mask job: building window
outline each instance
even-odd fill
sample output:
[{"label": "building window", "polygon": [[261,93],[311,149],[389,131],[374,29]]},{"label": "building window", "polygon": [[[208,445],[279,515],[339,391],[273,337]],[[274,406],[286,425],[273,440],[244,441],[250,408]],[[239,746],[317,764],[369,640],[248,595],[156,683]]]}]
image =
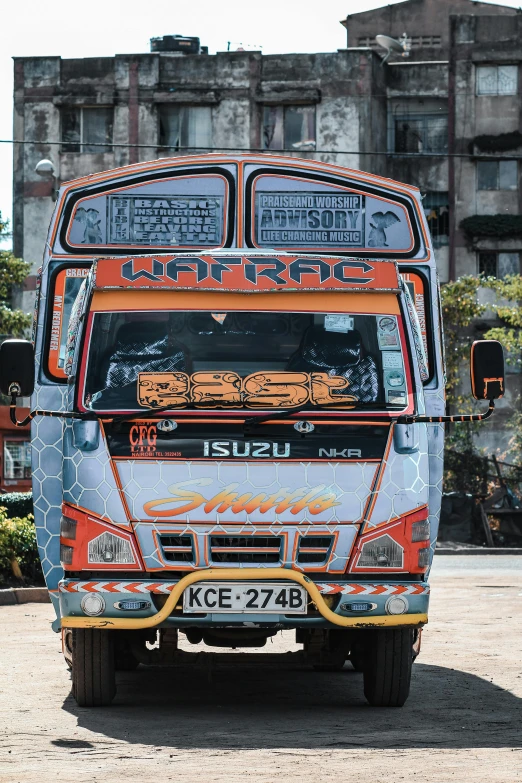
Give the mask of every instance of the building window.
[{"label": "building window", "polygon": [[487,66],[477,66],[476,71],[476,95],[517,95],[518,69],[517,65],[489,65]]},{"label": "building window", "polygon": [[263,145],[265,149],[278,150],[316,150],[316,132],[315,128],[316,112],[314,105],[288,105],[286,106],[265,106],[263,110]]},{"label": "building window", "polygon": [[61,118],[61,130],[62,152],[100,153],[112,151],[113,131],[113,108],[99,108],[72,107],[62,109]]},{"label": "building window", "polygon": [[[425,47],[441,47],[441,36],[434,35],[432,36],[410,36],[409,38],[412,48]],[[379,46],[374,37],[366,36],[358,38],[358,46],[363,47],[369,47],[376,48]]]},{"label": "building window", "polygon": [[449,201],[447,192],[428,192],[423,198],[422,202],[434,247],[438,247],[449,244]]},{"label": "building window", "polygon": [[4,479],[31,479],[31,463],[30,442],[19,440],[4,440]]},{"label": "building window", "polygon": [[160,146],[168,147],[172,150],[176,151],[186,148],[199,148],[203,149],[210,148],[212,143],[211,120],[211,106],[203,106],[171,105],[165,104],[159,106],[159,142]]},{"label": "building window", "polygon": [[399,117],[394,117],[394,138],[393,151],[400,153],[442,153],[447,151],[448,130],[447,115],[425,114],[427,115],[411,115]]},{"label": "building window", "polygon": [[518,275],[520,271],[520,260],[518,252],[504,252],[487,251],[478,253],[478,270],[480,275],[502,279],[508,275]]},{"label": "building window", "polygon": [[518,186],[518,169],[516,160],[502,160],[498,161],[477,161],[477,186],[478,190],[517,190]]}]

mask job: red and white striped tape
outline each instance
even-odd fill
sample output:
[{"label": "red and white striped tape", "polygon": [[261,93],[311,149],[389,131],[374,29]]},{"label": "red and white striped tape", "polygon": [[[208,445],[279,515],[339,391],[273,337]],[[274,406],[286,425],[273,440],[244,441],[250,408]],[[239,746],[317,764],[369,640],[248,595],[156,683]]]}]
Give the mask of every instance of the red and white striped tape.
[{"label": "red and white striped tape", "polygon": [[[169,594],[173,590],[177,583],[159,582],[139,582],[97,581],[62,581],[59,585],[60,592],[75,593],[95,592],[108,593],[119,593],[142,594],[150,593]],[[359,584],[317,583],[316,586],[321,593],[329,595],[338,594],[357,596],[370,595],[412,595],[429,594],[430,590],[429,585],[420,583],[398,584],[371,584],[367,583]]]}]

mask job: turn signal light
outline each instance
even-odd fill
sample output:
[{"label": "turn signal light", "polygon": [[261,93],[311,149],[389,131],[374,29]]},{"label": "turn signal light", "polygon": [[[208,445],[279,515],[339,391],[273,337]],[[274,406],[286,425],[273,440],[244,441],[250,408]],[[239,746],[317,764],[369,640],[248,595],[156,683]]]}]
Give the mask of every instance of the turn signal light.
[{"label": "turn signal light", "polygon": [[74,540],[76,539],[76,535],[77,521],[69,517],[62,515],[60,525],[60,536],[65,539]]},{"label": "turn signal light", "polygon": [[430,547],[419,549],[418,554],[418,567],[422,569],[422,568],[426,568],[430,565],[431,557],[431,551]]},{"label": "turn signal light", "polygon": [[430,539],[430,523],[428,519],[412,523],[412,535],[411,539],[413,543],[414,542],[426,541]]},{"label": "turn signal light", "polygon": [[72,563],[74,551],[73,547],[64,544],[60,544],[60,561],[62,565],[71,565]]}]

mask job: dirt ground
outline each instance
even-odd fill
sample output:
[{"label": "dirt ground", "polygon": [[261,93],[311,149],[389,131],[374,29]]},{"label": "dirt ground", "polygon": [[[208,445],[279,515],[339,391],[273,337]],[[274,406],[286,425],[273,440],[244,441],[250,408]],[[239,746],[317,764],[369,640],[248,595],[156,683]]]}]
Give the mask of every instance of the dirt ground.
[{"label": "dirt ground", "polygon": [[[514,566],[497,556],[484,568],[476,561],[459,566],[456,558],[438,556],[432,579],[433,588],[429,627],[424,631],[422,652],[414,667],[412,693],[403,709],[376,709],[366,706],[362,691],[362,677],[347,664],[343,672],[325,673],[234,665],[234,658],[216,670],[143,668],[118,675],[118,694],[112,708],[78,709],[70,695],[70,677],[61,656],[59,637],[50,631],[51,607],[47,605],[12,606],[0,608],[0,783],[52,783],[60,779],[77,783],[154,781],[271,783],[275,781],[385,783],[414,780],[418,783],[519,783],[522,777],[522,557]],[[266,652],[297,649],[289,632],[266,644]]]}]

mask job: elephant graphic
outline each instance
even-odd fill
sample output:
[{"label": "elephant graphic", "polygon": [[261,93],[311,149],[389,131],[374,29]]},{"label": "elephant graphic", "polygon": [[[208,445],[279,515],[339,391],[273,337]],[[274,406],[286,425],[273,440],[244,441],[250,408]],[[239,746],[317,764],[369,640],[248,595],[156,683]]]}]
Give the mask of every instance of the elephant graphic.
[{"label": "elephant graphic", "polygon": [[93,208],[88,209],[80,208],[75,212],[74,220],[77,221],[84,226],[84,235],[82,243],[91,244],[103,243],[103,239],[100,227],[99,211]]},{"label": "elephant graphic", "polygon": [[400,221],[400,219],[395,213],[388,211],[384,213],[379,211],[373,214],[372,213],[370,225],[371,229],[369,236],[368,245],[370,247],[387,247],[386,236],[385,229]]}]

